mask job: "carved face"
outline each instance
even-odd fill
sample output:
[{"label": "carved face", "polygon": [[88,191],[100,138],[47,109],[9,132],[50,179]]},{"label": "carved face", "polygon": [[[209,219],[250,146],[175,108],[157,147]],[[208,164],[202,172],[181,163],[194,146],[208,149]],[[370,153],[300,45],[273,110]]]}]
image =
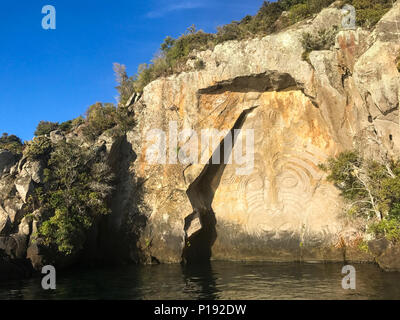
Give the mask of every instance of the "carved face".
[{"label": "carved face", "polygon": [[[329,145],[330,140],[322,144],[313,135],[318,125],[315,121],[319,116],[310,102],[299,92],[284,92],[280,93],[263,93],[259,99],[260,106],[246,120],[243,129],[255,129],[254,169],[250,175],[241,177],[235,175],[235,165],[227,166],[214,198],[213,207],[217,218],[239,225],[245,225],[249,232],[259,233],[275,230],[297,232],[310,223],[315,222],[326,224],[321,217],[321,212],[334,212],[335,208],[331,203],[326,209],[328,202],[337,196],[333,191],[331,196],[324,189],[332,187],[324,183],[324,173],[318,169],[318,164],[324,162],[328,155],[328,151],[325,147]],[[318,133],[324,129],[322,124],[318,129]]]}]

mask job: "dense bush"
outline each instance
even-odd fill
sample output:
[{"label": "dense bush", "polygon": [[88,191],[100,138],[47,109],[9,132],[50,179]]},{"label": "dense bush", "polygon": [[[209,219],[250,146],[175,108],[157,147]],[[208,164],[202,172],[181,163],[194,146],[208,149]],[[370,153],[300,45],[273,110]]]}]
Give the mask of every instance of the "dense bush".
[{"label": "dense bush", "polygon": [[46,245],[65,255],[74,254],[83,248],[87,232],[91,227],[96,218],[109,213],[107,199],[111,193],[113,176],[104,158],[96,150],[82,147],[77,143],[60,142],[55,148],[51,155],[44,173],[45,177],[45,183],[38,198],[45,213],[43,223],[39,229],[38,236],[44,240]]},{"label": "dense bush", "polygon": [[393,4],[393,0],[349,0],[348,3],[354,6],[356,10],[356,21],[358,26],[369,28],[373,27],[382,17],[385,14],[389,11]]},{"label": "dense bush", "polygon": [[118,135],[124,134],[131,129],[132,129],[135,123],[133,115],[129,108],[125,107],[121,105],[118,107],[112,104],[108,103],[105,104],[101,103],[96,103],[88,108],[86,112],[86,119],[84,123],[83,130],[84,135],[90,140],[93,141],[94,140],[103,133],[111,129]]},{"label": "dense bush", "polygon": [[36,137],[44,135],[48,135],[51,132],[58,129],[59,127],[59,126],[58,122],[54,123],[55,122],[44,121],[40,121],[38,125],[37,126],[36,130],[34,133],[34,134]]},{"label": "dense bush", "polygon": [[30,141],[26,142],[26,145],[24,151],[24,155],[30,159],[34,160],[42,158],[46,158],[50,153],[52,149],[52,144],[50,140],[47,136],[37,136],[39,137],[35,137]]},{"label": "dense bush", "polygon": [[90,106],[86,112],[86,123],[83,129],[85,136],[92,140],[96,138],[105,131],[115,126],[116,124],[115,115],[116,117],[116,107],[112,104],[103,104],[99,102],[91,106]]},{"label": "dense bush", "polygon": [[0,138],[0,149],[7,150],[17,155],[22,154],[23,149],[23,145],[21,139],[18,137],[14,135],[8,135],[7,133],[3,133],[1,137]]},{"label": "dense bush", "polygon": [[332,181],[340,191],[347,204],[346,210],[349,214],[362,217],[369,221],[368,230],[377,237],[385,236],[389,241],[396,241],[400,240],[400,162],[393,162],[379,163],[373,160],[363,159],[357,152],[345,152],[340,154],[337,158],[331,158],[326,165],[320,167],[328,172],[328,181]]},{"label": "dense bush", "polygon": [[311,33],[305,32],[302,36],[301,42],[304,49],[303,58],[304,60],[308,61],[309,55],[312,51],[321,50],[329,50],[335,43],[336,36],[339,30],[337,26],[332,27],[334,28],[329,29],[325,29],[319,30],[315,33]]}]

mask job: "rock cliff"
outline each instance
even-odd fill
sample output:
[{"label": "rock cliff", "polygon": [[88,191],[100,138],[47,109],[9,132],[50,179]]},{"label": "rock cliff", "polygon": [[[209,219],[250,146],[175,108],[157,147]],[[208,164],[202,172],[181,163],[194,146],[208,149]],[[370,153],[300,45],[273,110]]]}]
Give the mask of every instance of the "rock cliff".
[{"label": "rock cliff", "polygon": [[[332,7],[325,9],[316,17],[273,35],[241,42],[231,41],[218,45],[213,51],[197,52],[195,58],[203,61],[206,68],[157,80],[147,86],[141,99],[136,103],[138,126],[131,142],[139,156],[133,167],[137,175],[144,179],[145,201],[149,209],[147,226],[142,236],[142,246],[150,255],[163,262],[196,261],[210,256],[214,259],[239,260],[306,261],[371,261],[375,258],[360,251],[356,246],[364,235],[360,232],[359,221],[351,221],[342,215],[342,204],[337,189],[326,181],[324,172],[319,169],[319,164],[345,150],[359,147],[369,156],[398,155],[400,145],[399,126],[399,106],[400,80],[396,62],[400,49],[399,25],[400,21],[400,2],[384,16],[373,31],[359,29],[339,31],[335,45],[329,50],[310,52],[309,62],[302,60],[301,34],[340,25],[343,17],[341,10]],[[254,169],[247,175],[237,175],[237,169],[243,166],[235,164],[170,163],[181,151],[199,148],[199,154],[209,159],[215,149],[195,143],[193,134],[212,128],[224,133],[234,129],[254,129]],[[167,164],[150,163],[147,155],[157,142],[147,136],[154,128],[166,133],[167,149]],[[178,136],[177,148],[171,152],[170,138],[174,131],[191,130],[189,136]],[[220,135],[217,146],[223,148],[225,135]],[[233,147],[233,155],[238,147],[237,142]]]}]

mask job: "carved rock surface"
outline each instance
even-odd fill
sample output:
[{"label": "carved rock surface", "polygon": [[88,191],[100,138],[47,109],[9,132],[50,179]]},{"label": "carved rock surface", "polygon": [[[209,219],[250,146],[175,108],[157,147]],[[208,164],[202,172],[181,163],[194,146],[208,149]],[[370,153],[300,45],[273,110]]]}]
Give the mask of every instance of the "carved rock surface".
[{"label": "carved rock surface", "polygon": [[[324,9],[317,17],[278,33],[263,38],[243,41],[230,41],[216,46],[214,50],[195,53],[205,64],[205,70],[187,72],[154,81],[145,88],[143,95],[135,104],[138,126],[129,138],[138,157],[133,166],[136,175],[144,181],[144,196],[148,221],[141,242],[151,243],[148,249],[151,256],[162,262],[180,262],[186,236],[184,220],[196,209],[203,207],[215,214],[217,235],[212,248],[212,258],[217,259],[241,260],[306,261],[341,261],[345,260],[372,261],[373,257],[358,251],[356,244],[360,234],[356,226],[343,220],[341,199],[336,188],[327,182],[325,173],[317,166],[331,156],[358,146],[370,156],[377,157],[383,153],[398,154],[400,143],[398,124],[399,74],[395,63],[400,51],[400,38],[396,38],[390,28],[399,17],[400,2],[384,17],[373,32],[361,29],[340,31],[335,46],[325,51],[315,51],[310,54],[310,63],[302,60],[301,34],[341,24],[341,11],[334,8]],[[178,138],[178,144],[169,145],[173,131],[192,130],[199,136],[202,130],[215,129],[225,133],[216,138],[216,146],[220,144],[228,132],[232,129],[246,112],[240,127],[245,142],[247,129],[254,130],[254,167],[248,175],[236,174],[243,165],[235,163],[210,167],[204,163],[182,164],[177,159],[181,151],[197,150],[207,159],[211,157],[214,148],[191,142],[194,135]],[[158,143],[147,135],[152,130],[164,131],[166,140],[165,164],[151,162],[148,157]],[[238,151],[235,143],[232,154]]]}]

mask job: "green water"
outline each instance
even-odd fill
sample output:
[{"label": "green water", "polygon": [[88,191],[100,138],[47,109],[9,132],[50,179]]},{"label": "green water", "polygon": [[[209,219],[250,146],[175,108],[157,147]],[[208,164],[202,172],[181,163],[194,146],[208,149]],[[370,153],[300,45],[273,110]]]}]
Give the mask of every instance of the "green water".
[{"label": "green water", "polygon": [[385,273],[376,266],[367,264],[355,265],[356,271],[356,290],[344,290],[341,284],[343,276],[341,272],[343,266],[339,264],[284,264],[213,262],[209,267],[184,267],[177,265],[133,266],[118,268],[110,268],[76,271],[57,274],[57,289],[53,291],[46,291],[41,288],[41,278],[35,278],[27,280],[4,282],[0,283],[0,299],[157,299],[299,299],[400,299],[400,273]]}]

